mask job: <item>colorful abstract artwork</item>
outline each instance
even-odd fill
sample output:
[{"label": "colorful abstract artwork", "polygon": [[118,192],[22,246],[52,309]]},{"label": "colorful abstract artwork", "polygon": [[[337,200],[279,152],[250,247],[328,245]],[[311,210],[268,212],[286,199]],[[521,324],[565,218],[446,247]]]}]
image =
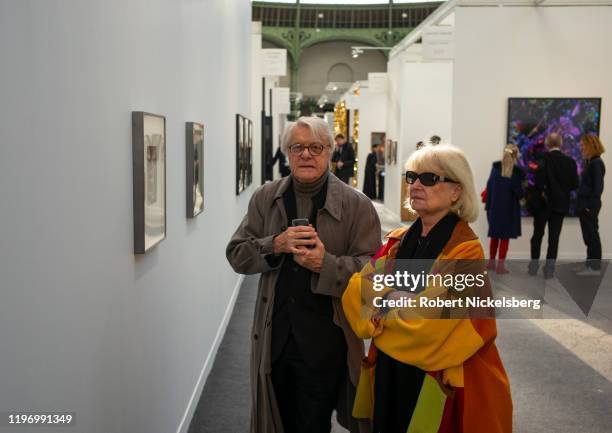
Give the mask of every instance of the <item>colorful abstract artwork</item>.
[{"label": "colorful abstract artwork", "polygon": [[[547,151],[545,144],[546,137],[552,132],[556,132],[562,135],[563,139],[562,151],[573,158],[577,163],[579,175],[583,169],[583,161],[579,144],[581,136],[587,133],[599,134],[601,106],[601,98],[509,98],[508,111],[508,125],[506,142],[515,144],[519,147],[521,155],[519,163],[527,175],[529,186],[533,185],[535,177],[534,167],[541,154]],[[575,191],[573,194],[570,215],[574,214]],[[528,209],[524,208],[523,215],[529,215]]]}]

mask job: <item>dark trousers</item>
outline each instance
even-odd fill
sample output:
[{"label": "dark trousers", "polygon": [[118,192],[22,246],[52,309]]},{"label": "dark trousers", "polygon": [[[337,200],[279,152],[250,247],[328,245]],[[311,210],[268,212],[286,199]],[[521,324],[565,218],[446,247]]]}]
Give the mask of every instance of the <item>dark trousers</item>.
[{"label": "dark trousers", "polygon": [[587,247],[587,259],[586,266],[596,270],[601,269],[601,263],[602,251],[601,242],[599,234],[598,217],[600,208],[587,210],[585,209],[581,211],[579,216],[581,229],[584,242]]},{"label": "dark trousers", "polygon": [[331,433],[331,416],[337,402],[340,385],[345,374],[345,366],[339,369],[331,367],[327,370],[321,371],[314,370],[307,366],[300,353],[294,338],[290,336],[282,353],[278,360],[273,363],[271,377],[277,403],[279,407],[285,433]]},{"label": "dark trousers", "polygon": [[557,259],[559,239],[561,232],[563,223],[564,215],[553,211],[544,210],[544,211],[535,211],[533,220],[534,228],[533,235],[531,238],[531,260],[540,260],[541,245],[546,225],[548,224],[548,246],[546,258],[548,260],[553,260]]},{"label": "dark trousers", "polygon": [[348,184],[351,174],[350,172],[336,172],[336,176],[343,182],[347,184]]}]

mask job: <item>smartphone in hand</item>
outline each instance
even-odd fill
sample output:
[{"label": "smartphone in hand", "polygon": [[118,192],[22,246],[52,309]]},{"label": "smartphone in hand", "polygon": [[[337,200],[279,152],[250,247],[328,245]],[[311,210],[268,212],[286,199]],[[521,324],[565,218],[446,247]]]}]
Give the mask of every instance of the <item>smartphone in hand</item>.
[{"label": "smartphone in hand", "polygon": [[[292,220],[292,226],[296,227],[297,226],[309,226],[309,222],[308,218],[298,218]],[[306,248],[310,249],[314,248],[314,246],[307,246]]]},{"label": "smartphone in hand", "polygon": [[309,222],[308,218],[297,218],[292,220],[292,226],[308,226],[309,224]]}]

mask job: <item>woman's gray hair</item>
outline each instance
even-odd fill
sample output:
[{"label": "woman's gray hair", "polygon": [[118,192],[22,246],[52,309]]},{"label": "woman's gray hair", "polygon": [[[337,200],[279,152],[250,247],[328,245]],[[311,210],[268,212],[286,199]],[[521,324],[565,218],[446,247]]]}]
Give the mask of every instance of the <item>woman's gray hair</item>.
[{"label": "woman's gray hair", "polygon": [[[323,119],[313,116],[311,117],[301,117],[296,121],[287,123],[281,139],[281,151],[287,156],[289,152],[289,147],[292,143],[290,141],[295,129],[299,127],[304,127],[308,128],[314,137],[322,144],[331,148],[333,148],[334,143],[331,131],[327,123]],[[305,144],[312,144],[310,143],[302,143]],[[330,159],[331,157],[331,151],[330,153]]]},{"label": "woman's gray hair", "polygon": [[[426,146],[412,153],[405,165],[405,170],[410,170],[420,172],[433,172],[439,175],[451,178],[460,184],[461,188],[461,193],[459,199],[451,206],[451,211],[467,222],[472,222],[477,219],[479,211],[479,202],[474,183],[473,174],[472,170],[465,154],[462,150],[449,144],[443,144],[435,146]],[[409,199],[404,207],[410,208]]]}]

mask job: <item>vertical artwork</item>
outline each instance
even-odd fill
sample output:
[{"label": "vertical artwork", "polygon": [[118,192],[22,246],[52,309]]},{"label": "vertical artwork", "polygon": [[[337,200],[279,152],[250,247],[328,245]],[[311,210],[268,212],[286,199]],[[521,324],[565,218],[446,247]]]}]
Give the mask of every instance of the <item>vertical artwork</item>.
[{"label": "vertical artwork", "polygon": [[397,151],[398,143],[397,141],[393,141],[393,163],[394,165],[397,164]]},{"label": "vertical artwork", "polygon": [[252,158],[253,152],[252,153],[253,143],[253,123],[251,120],[247,120],[248,124],[247,131],[247,137],[246,144],[247,142],[246,163],[246,170],[247,174],[246,177],[247,181],[246,186],[252,185],[252,168],[253,162]]},{"label": "vertical artwork", "polygon": [[247,185],[247,168],[246,170],[247,162],[247,119],[243,116],[241,116],[241,145],[240,149],[241,153],[241,166],[240,164],[241,176],[242,190],[246,189]]},{"label": "vertical artwork", "polygon": [[186,193],[187,218],[192,218],[203,212],[204,207],[203,196],[204,188],[203,169],[204,165],[203,163],[204,127],[201,123],[188,122],[186,125]]},{"label": "vertical artwork", "polygon": [[393,161],[393,140],[387,138],[385,147],[387,164],[391,165]]},{"label": "vertical artwork", "polygon": [[236,195],[238,195],[246,189],[252,182],[252,167],[253,161],[252,157],[253,139],[253,125],[252,121],[237,113],[236,118]]},{"label": "vertical artwork", "polygon": [[236,116],[236,196],[243,192],[245,188],[244,173],[244,117],[238,114]]},{"label": "vertical artwork", "polygon": [[133,180],[134,237],[134,254],[144,254],[166,237],[166,137],[165,116],[140,112],[132,112]]},{"label": "vertical artwork", "polygon": [[[580,137],[587,133],[599,134],[601,107],[601,98],[509,98],[508,107],[508,115],[507,142],[515,144],[519,147],[521,156],[519,163],[520,167],[526,172],[529,186],[534,185],[536,162],[546,150],[545,139],[551,132],[558,132],[563,138],[563,144],[561,150],[576,161],[579,175],[584,167],[580,146]],[[576,216],[576,192],[573,191],[569,215]],[[531,215],[524,205],[521,213],[525,216]]]}]

